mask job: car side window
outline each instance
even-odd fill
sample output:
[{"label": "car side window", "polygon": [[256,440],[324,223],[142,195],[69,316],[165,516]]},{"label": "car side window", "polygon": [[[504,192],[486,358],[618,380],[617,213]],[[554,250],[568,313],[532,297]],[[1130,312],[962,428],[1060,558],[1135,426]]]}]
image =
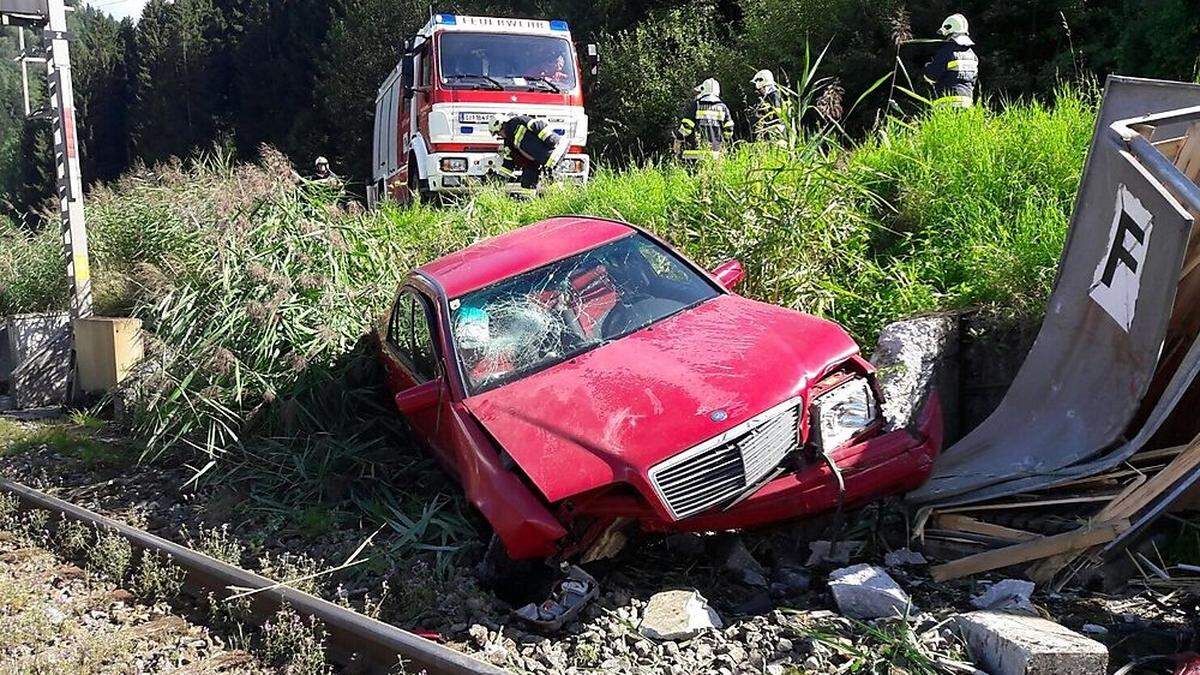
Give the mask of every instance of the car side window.
[{"label": "car side window", "polygon": [[389,325],[388,340],[394,346],[411,368],[414,374],[424,380],[433,379],[437,375],[436,354],[431,327],[433,314],[426,299],[410,289],[406,289],[400,294],[394,307]]},{"label": "car side window", "polygon": [[644,243],[638,246],[638,251],[648,264],[654,273],[661,278],[677,282],[683,282],[689,279],[688,272],[681,262],[668,255],[658,248],[648,243]]}]

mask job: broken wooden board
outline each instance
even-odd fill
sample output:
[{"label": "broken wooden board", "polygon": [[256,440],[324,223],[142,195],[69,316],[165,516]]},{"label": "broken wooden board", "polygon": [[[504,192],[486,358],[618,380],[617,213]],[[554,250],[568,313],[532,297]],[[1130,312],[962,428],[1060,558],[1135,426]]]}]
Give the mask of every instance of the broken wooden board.
[{"label": "broken wooden board", "polygon": [[1006,567],[1074,551],[1081,551],[1111,541],[1131,526],[1128,520],[1098,523],[1062,534],[1044,537],[1006,547],[977,554],[932,567],[930,573],[934,580],[939,582]]},{"label": "broken wooden board", "polygon": [[986,522],[964,515],[936,513],[932,518],[933,526],[939,530],[948,531],[957,531],[989,537],[1000,540],[1015,543],[1037,539],[1040,535],[1035,533]]},{"label": "broken wooden board", "polygon": [[1193,182],[1200,183],[1200,123],[1195,123],[1190,127],[1174,161],[1175,165]]}]

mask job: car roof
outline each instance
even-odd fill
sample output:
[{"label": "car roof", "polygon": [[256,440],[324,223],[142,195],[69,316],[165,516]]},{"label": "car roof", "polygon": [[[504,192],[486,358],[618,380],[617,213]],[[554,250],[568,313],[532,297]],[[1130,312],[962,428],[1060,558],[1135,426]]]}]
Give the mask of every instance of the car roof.
[{"label": "car roof", "polygon": [[575,216],[563,216],[548,219],[484,240],[421,266],[417,271],[432,280],[443,289],[448,298],[455,298],[513,276],[570,256],[631,234],[637,230],[630,225],[606,219]]}]

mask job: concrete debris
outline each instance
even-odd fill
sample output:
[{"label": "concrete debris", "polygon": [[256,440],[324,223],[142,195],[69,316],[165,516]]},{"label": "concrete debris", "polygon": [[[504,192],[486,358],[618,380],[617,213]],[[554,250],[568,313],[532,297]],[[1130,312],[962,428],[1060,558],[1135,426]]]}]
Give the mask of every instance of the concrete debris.
[{"label": "concrete debris", "polygon": [[777,597],[791,597],[807,592],[811,584],[811,576],[805,569],[790,565],[782,565],[775,568],[770,587],[771,595]]},{"label": "concrete debris", "polygon": [[[954,369],[958,346],[958,329],[959,321],[957,316],[940,315],[915,318],[890,324],[880,334],[875,352],[870,359],[878,369],[878,378],[883,396],[883,413],[890,429],[903,428],[911,423],[931,390],[938,387],[941,380],[957,380],[950,371]],[[951,396],[943,396],[944,402],[953,401],[953,392],[947,392]]]},{"label": "concrete debris", "polygon": [[1108,631],[1104,626],[1089,623],[1084,625],[1080,628],[1082,633],[1096,635],[1103,635],[1108,633]]},{"label": "concrete debris", "polygon": [[721,565],[723,569],[739,582],[749,586],[767,588],[766,570],[758,560],[754,558],[740,538],[736,538],[727,544],[723,553]]},{"label": "concrete debris", "polygon": [[890,568],[897,567],[921,565],[927,564],[926,558],[919,552],[915,552],[907,548],[900,548],[886,553],[884,559],[885,566]]},{"label": "concrete debris", "polygon": [[1107,672],[1108,656],[1107,648],[1102,644],[1046,619],[989,611],[980,611],[955,616],[956,624],[966,640],[978,666],[995,675],[1049,675],[1059,673],[1070,673],[1074,675],[1102,675]]},{"label": "concrete debris", "polygon": [[972,605],[978,609],[1015,612],[1036,616],[1038,613],[1031,600],[1031,596],[1035,588],[1035,584],[1029,581],[1014,579],[1005,579],[994,584],[983,593],[972,598]]},{"label": "concrete debris", "polygon": [[839,564],[844,565],[849,563],[852,557],[856,556],[863,548],[864,542],[855,540],[839,541],[835,544],[825,540],[818,540],[810,543],[810,555],[806,563],[809,567],[827,564]]},{"label": "concrete debris", "polygon": [[690,639],[708,629],[723,627],[723,623],[716,611],[709,606],[705,598],[697,590],[672,590],[657,593],[651,597],[643,613],[643,617],[638,629],[640,634],[651,639],[661,641],[677,641]]},{"label": "concrete debris", "polygon": [[836,570],[830,574],[829,585],[839,609],[843,615],[858,619],[868,619],[901,616],[906,614],[910,610],[911,600],[906,592],[881,568],[866,564],[860,564]]}]

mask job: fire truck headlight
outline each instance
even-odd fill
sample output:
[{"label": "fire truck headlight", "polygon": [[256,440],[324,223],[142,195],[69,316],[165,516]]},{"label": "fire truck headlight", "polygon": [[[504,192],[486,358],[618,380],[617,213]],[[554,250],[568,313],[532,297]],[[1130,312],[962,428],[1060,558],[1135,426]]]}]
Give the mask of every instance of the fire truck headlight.
[{"label": "fire truck headlight", "polygon": [[566,158],[561,163],[559,169],[562,173],[573,174],[583,173],[584,169],[584,162],[582,159],[574,158]]},{"label": "fire truck headlight", "polygon": [[468,163],[466,158],[453,157],[441,159],[440,163],[441,171],[449,173],[463,173],[467,171]]}]

